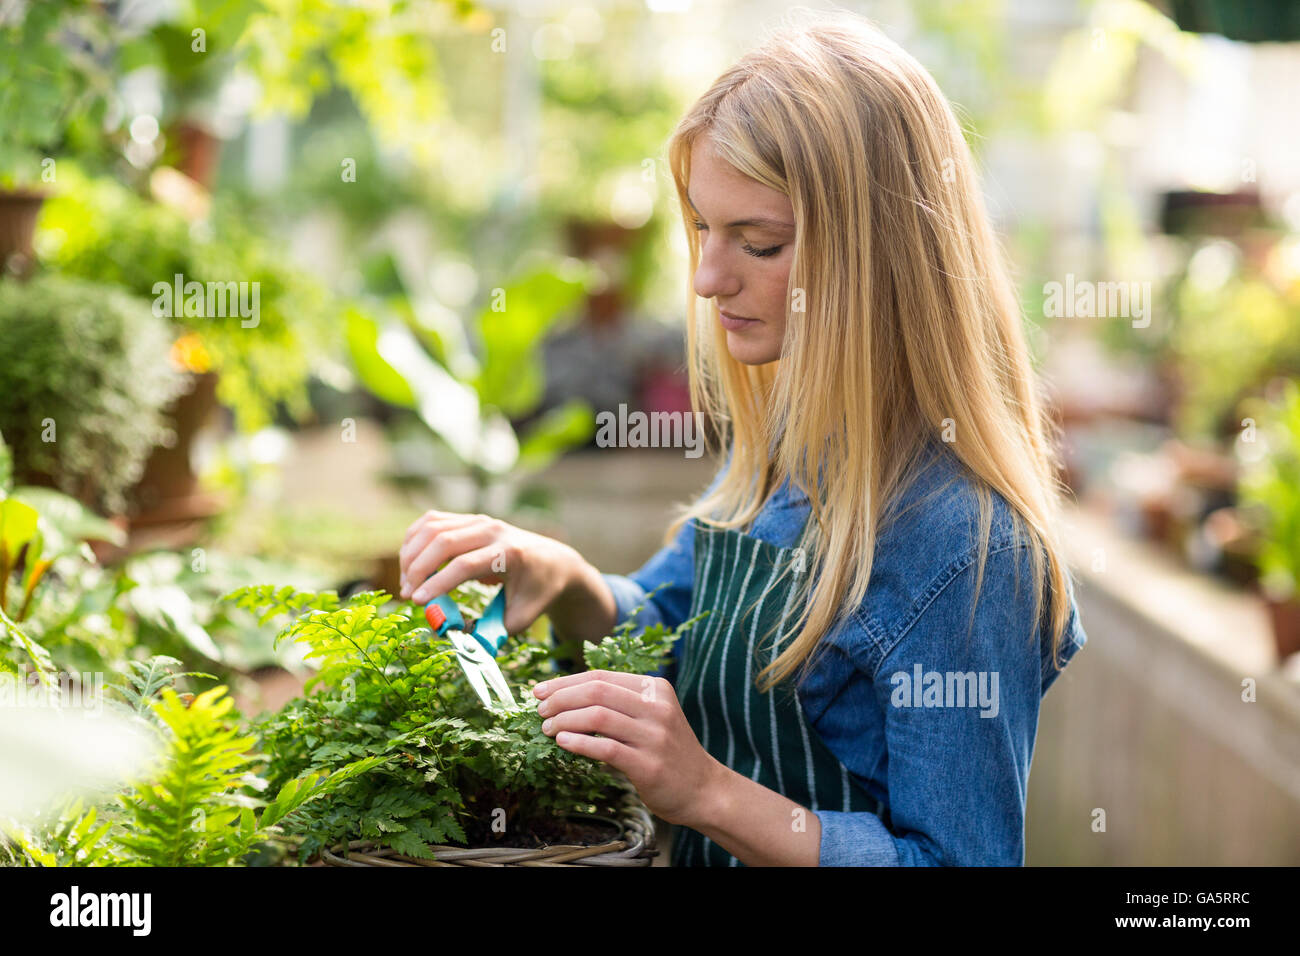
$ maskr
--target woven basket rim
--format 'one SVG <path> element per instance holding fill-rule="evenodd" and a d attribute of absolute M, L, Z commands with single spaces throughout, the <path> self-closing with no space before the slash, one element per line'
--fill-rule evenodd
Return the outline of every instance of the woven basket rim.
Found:
<path fill-rule="evenodd" d="M 375 841 L 368 839 L 354 840 L 322 848 L 319 853 L 320 861 L 326 865 L 350 867 L 473 866 L 648 866 L 656 854 L 654 822 L 643 802 L 630 785 L 620 786 L 624 793 L 613 817 L 597 813 L 571 812 L 564 815 L 566 819 L 597 820 L 615 825 L 619 831 L 613 839 L 597 844 L 551 844 L 533 848 L 505 847 L 466 847 L 438 844 L 426 844 L 433 859 L 414 858 L 387 847 L 377 848 Z"/>

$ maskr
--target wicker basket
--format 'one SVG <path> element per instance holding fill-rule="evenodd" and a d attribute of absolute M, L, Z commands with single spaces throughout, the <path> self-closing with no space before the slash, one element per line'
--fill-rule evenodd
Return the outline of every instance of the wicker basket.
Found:
<path fill-rule="evenodd" d="M 589 845 L 550 845 L 536 848 L 429 846 L 434 859 L 423 859 L 407 856 L 387 847 L 377 847 L 371 840 L 358 840 L 321 850 L 320 858 L 325 865 L 362 867 L 373 866 L 397 867 L 410 866 L 649 866 L 657 853 L 653 821 L 645 805 L 630 786 L 626 788 L 615 818 L 586 814 L 572 814 L 573 819 L 611 823 L 619 829 L 618 836 L 605 843 Z"/>

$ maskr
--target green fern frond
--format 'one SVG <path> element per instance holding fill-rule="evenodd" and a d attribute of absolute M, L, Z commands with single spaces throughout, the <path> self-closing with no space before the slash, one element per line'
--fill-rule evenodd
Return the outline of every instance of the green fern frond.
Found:
<path fill-rule="evenodd" d="M 667 662 L 674 644 L 692 627 L 711 612 L 706 611 L 670 630 L 661 623 L 648 626 L 639 634 L 632 636 L 630 623 L 626 622 L 616 633 L 603 639 L 598 645 L 587 640 L 583 644 L 584 658 L 589 668 L 637 674 L 648 674 L 657 671 Z"/>

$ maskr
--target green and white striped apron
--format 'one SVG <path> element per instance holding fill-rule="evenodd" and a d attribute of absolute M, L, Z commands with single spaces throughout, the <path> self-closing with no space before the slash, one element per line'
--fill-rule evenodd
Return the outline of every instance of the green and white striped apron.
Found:
<path fill-rule="evenodd" d="M 694 556 L 695 581 L 690 616 L 712 612 L 682 638 L 675 689 L 685 715 L 705 750 L 725 765 L 811 810 L 880 812 L 879 802 L 863 789 L 809 725 L 788 681 L 763 694 L 753 684 L 758 671 L 779 654 L 788 627 L 797 617 L 798 572 L 794 570 L 796 548 L 781 548 L 736 530 L 711 528 L 695 521 Z M 735 857 L 698 832 L 680 825 L 676 830 L 671 859 L 675 866 L 742 866 Z"/>

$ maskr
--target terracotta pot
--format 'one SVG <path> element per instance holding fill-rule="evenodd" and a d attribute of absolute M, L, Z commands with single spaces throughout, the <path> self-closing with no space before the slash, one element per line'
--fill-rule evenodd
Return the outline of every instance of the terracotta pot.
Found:
<path fill-rule="evenodd" d="M 171 131 L 177 143 L 179 156 L 177 164 L 179 169 L 191 179 L 211 191 L 221 150 L 222 140 L 205 127 L 188 120 L 181 120 Z"/>
<path fill-rule="evenodd" d="M 127 549 L 107 541 L 92 540 L 88 544 L 97 562 L 102 565 L 110 564 L 115 562 L 127 553 Z M 110 516 L 107 520 L 125 534 L 129 531 L 129 524 L 127 518 L 121 515 Z"/>
<path fill-rule="evenodd" d="M 628 229 L 611 222 L 594 222 L 571 218 L 565 225 L 570 249 L 575 256 L 603 263 L 610 277 L 609 285 L 603 290 L 590 293 L 587 298 L 585 320 L 598 327 L 616 324 L 624 313 L 626 304 L 625 274 L 627 254 L 643 234 L 644 228 Z"/>
<path fill-rule="evenodd" d="M 195 376 L 194 388 L 174 401 L 168 412 L 171 426 L 176 431 L 177 441 L 170 447 L 156 446 L 147 461 L 141 478 L 130 494 L 135 513 L 131 520 L 132 531 L 142 527 L 195 521 L 215 514 L 220 508 L 220 497 L 201 492 L 190 459 L 194 437 L 217 406 L 216 397 L 217 373 L 209 372 Z"/>
<path fill-rule="evenodd" d="M 395 548 L 393 553 L 380 556 L 374 558 L 371 582 L 371 586 L 375 589 L 382 589 L 393 595 L 397 595 L 400 591 L 401 583 L 401 576 L 400 557 Z"/>
<path fill-rule="evenodd" d="M 0 191 L 0 274 L 29 275 L 34 265 L 35 259 L 32 243 L 38 216 L 47 193 L 32 190 Z"/>
<path fill-rule="evenodd" d="M 1294 598 L 1285 602 L 1281 602 L 1266 598 L 1279 664 L 1292 654 L 1300 651 L 1300 601 Z"/>
<path fill-rule="evenodd" d="M 1174 514 L 1167 497 L 1150 497 L 1141 501 L 1140 506 L 1143 530 L 1148 539 L 1157 544 L 1166 545 L 1174 538 L 1174 531 L 1176 526 Z"/>

